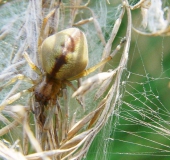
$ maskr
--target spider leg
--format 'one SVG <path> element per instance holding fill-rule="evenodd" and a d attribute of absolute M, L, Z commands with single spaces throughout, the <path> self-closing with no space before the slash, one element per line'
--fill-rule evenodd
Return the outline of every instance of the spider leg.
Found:
<path fill-rule="evenodd" d="M 6 83 L 4 85 L 0 86 L 0 91 L 10 85 L 14 83 L 18 80 L 21 80 L 26 81 L 30 83 L 34 84 L 34 81 L 32 80 L 28 77 L 22 74 L 19 74 L 13 77 Z"/>
<path fill-rule="evenodd" d="M 2 111 L 6 105 L 8 105 L 14 102 L 20 98 L 20 97 L 26 93 L 30 92 L 34 89 L 31 88 L 30 89 L 24 90 L 15 94 L 12 96 L 4 100 L 0 105 L 0 111 Z"/>
<path fill-rule="evenodd" d="M 5 99 L 0 105 L 0 111 L 2 111 L 6 105 L 8 105 L 14 102 L 19 99 L 22 95 L 28 92 L 30 92 L 34 89 L 31 88 L 26 90 L 22 90 L 22 91 L 17 93 L 12 96 L 10 96 L 6 98 Z M 8 82 L 1 86 L 0 87 L 0 91 L 10 85 L 14 83 L 18 80 L 26 81 L 32 84 L 36 83 L 33 81 L 33 80 L 26 76 L 22 74 L 19 74 L 11 78 Z"/>
<path fill-rule="evenodd" d="M 100 62 L 94 66 L 90 68 L 83 71 L 77 75 L 73 77 L 72 77 L 68 80 L 74 80 L 88 75 L 93 72 L 100 67 L 112 59 L 116 53 L 120 50 L 122 45 L 126 42 L 126 38 L 123 38 L 120 43 L 112 53 L 113 54 L 111 54 Z"/>
<path fill-rule="evenodd" d="M 31 69 L 35 71 L 37 74 L 41 76 L 42 74 L 41 70 L 34 64 L 27 53 L 28 52 L 24 52 L 23 57 L 24 55 L 24 57 L 28 63 Z"/>

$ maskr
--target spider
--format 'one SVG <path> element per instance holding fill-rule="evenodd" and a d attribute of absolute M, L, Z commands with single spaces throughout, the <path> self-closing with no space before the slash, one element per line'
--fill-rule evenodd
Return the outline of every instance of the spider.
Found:
<path fill-rule="evenodd" d="M 88 61 L 88 46 L 86 37 L 84 33 L 80 29 L 71 27 L 67 29 L 63 30 L 48 37 L 43 41 L 42 41 L 40 36 L 39 43 L 39 49 L 38 47 L 41 69 L 33 63 L 26 51 L 23 55 L 31 69 L 36 72 L 39 76 L 38 80 L 33 80 L 25 75 L 19 74 L 14 77 L 8 82 L 0 88 L 1 89 L 13 83 L 18 80 L 25 80 L 34 85 L 30 88 L 15 94 L 12 96 L 4 100 L 0 105 L 0 112 L 5 106 L 14 102 L 26 93 L 33 93 L 34 98 L 37 106 L 34 108 L 33 113 L 34 113 L 39 125 L 42 130 L 48 130 L 50 121 L 44 113 L 44 110 L 48 110 L 52 106 L 58 105 L 57 100 L 65 86 L 70 86 L 73 88 L 71 81 L 76 80 L 89 74 L 93 72 L 98 68 L 112 59 L 112 56 L 109 56 L 97 64 L 90 68 L 86 69 Z M 46 23 L 46 19 L 43 21 Z"/>
<path fill-rule="evenodd" d="M 110 56 L 105 59 L 89 69 L 85 69 L 87 65 L 88 61 L 88 51 L 87 40 L 85 35 L 80 29 L 76 28 L 70 28 L 61 31 L 45 39 L 40 48 L 40 52 L 39 56 L 40 56 L 41 67 L 45 73 L 43 74 L 39 68 L 34 64 L 27 53 L 25 51 L 24 56 L 29 65 L 40 77 L 39 81 L 34 81 L 27 77 L 21 74 L 19 74 L 12 79 L 3 86 L 3 88 L 8 85 L 15 82 L 17 80 L 25 80 L 30 82 L 34 84 L 34 86 L 26 90 L 24 90 L 6 99 L 0 106 L 1 110 L 7 105 L 12 103 L 21 97 L 24 93 L 29 92 L 34 92 L 36 102 L 37 102 L 42 106 L 47 106 L 49 103 L 53 105 L 56 103 L 57 97 L 60 93 L 62 89 L 65 85 L 70 85 L 70 81 L 79 79 L 80 78 L 86 76 L 104 64 L 112 58 Z"/>

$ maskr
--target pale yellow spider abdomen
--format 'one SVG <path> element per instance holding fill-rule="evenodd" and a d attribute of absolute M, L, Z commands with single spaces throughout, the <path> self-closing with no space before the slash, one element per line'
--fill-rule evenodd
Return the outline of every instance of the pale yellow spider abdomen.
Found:
<path fill-rule="evenodd" d="M 88 61 L 88 50 L 87 41 L 84 33 L 77 28 L 70 28 L 61 31 L 45 39 L 40 49 L 40 54 L 41 64 L 43 69 L 47 74 L 50 77 L 52 77 L 59 80 L 66 80 L 70 78 L 75 76 L 81 72 L 86 68 Z"/>

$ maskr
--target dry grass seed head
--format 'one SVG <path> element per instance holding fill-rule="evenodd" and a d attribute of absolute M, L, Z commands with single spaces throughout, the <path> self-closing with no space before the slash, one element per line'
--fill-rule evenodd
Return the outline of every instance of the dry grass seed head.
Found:
<path fill-rule="evenodd" d="M 97 65 L 86 70 L 85 69 L 87 62 L 87 52 L 86 39 L 81 37 L 80 35 L 85 35 L 80 30 L 74 28 L 65 30 L 55 34 L 54 35 L 55 29 L 51 29 L 50 25 L 47 23 L 48 18 L 54 17 L 54 13 L 58 17 L 60 7 L 58 7 L 54 11 L 55 3 L 51 2 L 47 3 L 41 5 L 40 1 L 29 1 L 28 11 L 29 15 L 20 31 L 21 37 L 26 34 L 24 46 L 15 56 L 12 61 L 17 62 L 18 57 L 21 57 L 22 50 L 28 50 L 29 56 L 25 51 L 24 55 L 31 69 L 37 73 L 36 77 L 41 76 L 37 79 L 30 79 L 22 75 L 17 75 L 10 81 L 5 84 L 7 86 L 17 80 L 25 80 L 30 82 L 34 85 L 29 89 L 24 90 L 4 100 L 1 104 L 1 110 L 3 110 L 5 106 L 14 102 L 26 93 L 31 92 L 36 97 L 32 96 L 29 105 L 34 113 L 35 119 L 35 132 L 36 138 L 39 142 L 39 145 L 35 144 L 33 140 L 34 136 L 30 130 L 28 125 L 29 123 L 28 112 L 26 112 L 27 115 L 24 121 L 23 127 L 27 136 L 36 151 L 47 150 L 55 150 L 58 158 L 67 157 L 74 153 L 74 152 L 81 157 L 85 154 L 92 140 L 105 123 L 111 113 L 110 104 L 114 92 L 119 90 L 120 77 L 121 75 L 123 66 L 117 69 L 116 72 L 120 73 L 119 77 L 116 77 L 115 83 L 104 98 L 98 105 L 96 109 L 92 107 L 89 114 L 79 119 L 72 122 L 70 116 L 74 118 L 70 113 L 74 113 L 75 111 L 71 112 L 69 108 L 74 106 L 69 106 L 67 102 L 67 95 L 65 95 L 64 106 L 61 108 L 61 102 L 58 101 L 60 93 L 65 87 L 62 83 L 68 84 L 68 80 L 73 80 L 89 74 L 105 63 L 112 59 L 112 56 L 107 57 Z M 87 36 L 91 36 L 97 33 L 101 40 L 104 46 L 110 47 L 114 39 L 115 38 L 110 39 L 109 43 L 105 42 L 100 26 L 103 23 L 98 23 L 97 19 L 92 9 L 91 9 L 86 6 L 73 6 L 68 9 L 78 11 L 84 8 L 86 10 L 94 17 L 89 19 L 95 23 L 96 32 L 87 29 Z M 100 73 L 106 75 L 101 78 L 94 76 L 91 81 L 101 83 L 115 74 L 115 71 L 114 71 L 107 73 Z M 44 20 L 41 26 L 35 17 L 41 16 L 41 10 L 45 9 L 46 10 L 49 6 L 49 10 L 47 14 L 43 15 Z M 71 67 L 78 72 L 76 72 L 71 74 L 66 70 Z M 45 56 L 47 47 L 49 47 L 48 51 L 51 50 L 50 57 Z M 84 49 L 83 54 L 84 58 L 80 57 L 80 48 Z M 80 59 L 85 60 L 83 63 L 81 60 L 80 65 L 82 68 L 76 66 Z M 58 43 L 56 39 L 58 36 L 62 37 L 60 42 Z M 118 33 L 114 26 L 112 34 Z M 71 57 L 73 55 L 67 53 L 68 51 L 73 52 L 75 56 Z M 128 53 L 128 46 L 126 45 L 125 53 Z M 115 103 L 117 100 L 119 91 L 115 97 Z M 27 154 L 26 146 L 23 147 L 25 153 Z M 76 41 L 77 36 L 81 42 Z M 81 47 L 83 42 L 85 48 Z M 60 6 L 61 1 L 56 6 Z M 55 49 L 54 44 L 58 44 Z M 66 154 L 62 154 L 64 149 Z M 128 32 L 127 34 L 128 38 L 130 37 Z M 93 44 L 92 42 L 91 47 L 94 48 Z M 75 63 L 74 60 L 75 57 L 77 58 Z M 70 120 L 73 126 L 70 126 Z M 50 38 L 50 34 L 54 34 Z M 84 90 L 89 90 L 88 87 Z M 45 33 L 43 31 L 45 27 Z M 54 54 L 53 51 L 57 51 Z M 123 65 L 126 65 L 125 61 Z M 91 86 L 93 83 L 89 83 Z M 54 152 L 49 154 L 55 154 Z M 121 22 L 121 15 L 120 17 L 119 16 Z M 44 41 L 47 36 L 48 38 Z M 58 21 L 56 25 L 58 26 Z"/>

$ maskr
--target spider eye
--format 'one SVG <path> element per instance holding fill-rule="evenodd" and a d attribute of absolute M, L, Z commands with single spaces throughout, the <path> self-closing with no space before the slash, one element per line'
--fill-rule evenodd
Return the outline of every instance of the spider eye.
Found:
<path fill-rule="evenodd" d="M 65 30 L 64 30 L 53 35 L 45 39 L 41 47 L 41 56 L 40 54 L 42 67 L 47 74 L 52 77 L 60 80 L 67 79 L 71 78 L 71 77 L 75 76 L 81 72 L 86 68 L 88 61 L 88 50 L 87 41 L 85 36 L 83 32 L 76 28 L 70 28 Z"/>

